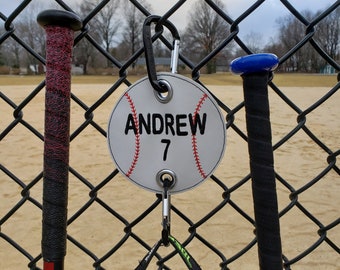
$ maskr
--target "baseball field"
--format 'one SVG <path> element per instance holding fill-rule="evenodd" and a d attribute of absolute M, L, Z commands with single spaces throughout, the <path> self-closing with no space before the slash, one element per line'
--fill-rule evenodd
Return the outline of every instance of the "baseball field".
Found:
<path fill-rule="evenodd" d="M 291 269 L 298 270 L 313 269 L 336 270 L 340 268 L 340 255 L 325 242 L 315 246 L 309 255 L 300 255 L 320 240 L 318 221 L 325 226 L 339 219 L 340 191 L 339 173 L 334 170 L 327 171 L 329 153 L 323 149 L 306 133 L 307 129 L 332 151 L 339 151 L 340 123 L 337 119 L 340 112 L 340 95 L 339 90 L 314 109 L 314 104 L 325 96 L 336 83 L 336 75 L 276 74 L 273 81 L 284 94 L 302 113 L 298 112 L 273 91 L 269 90 L 273 144 L 277 146 L 274 152 L 275 170 L 289 185 L 277 180 L 277 189 L 280 211 L 286 210 L 280 220 L 283 253 L 288 259 L 299 258 Z M 72 93 L 82 101 L 83 106 L 72 100 L 71 107 L 71 134 L 77 134 L 72 139 L 70 149 L 70 165 L 74 171 L 82 175 L 86 180 L 82 181 L 74 172 L 70 174 L 68 214 L 72 217 L 85 207 L 84 211 L 68 225 L 68 234 L 90 250 L 94 254 L 87 254 L 69 241 L 64 269 L 92 269 L 94 258 L 102 257 L 125 236 L 124 223 L 103 207 L 104 203 L 113 209 L 128 222 L 132 222 L 157 199 L 154 193 L 140 188 L 119 175 L 103 184 L 103 179 L 107 178 L 115 168 L 109 153 L 106 138 L 95 127 L 94 123 L 106 131 L 110 114 L 117 100 L 126 89 L 127 85 L 122 85 L 103 102 L 90 113 L 86 113 L 85 107 L 89 108 L 108 91 L 118 78 L 114 76 L 72 76 Z M 40 253 L 41 231 L 41 211 L 34 202 L 42 202 L 42 179 L 38 177 L 42 171 L 43 159 L 43 141 L 33 134 L 26 123 L 42 135 L 44 128 L 44 90 L 39 91 L 26 105 L 22 103 L 42 80 L 44 76 L 0 76 L 0 92 L 11 101 L 12 105 L 0 98 L 0 133 L 15 121 L 19 120 L 0 142 L 0 153 L 1 165 L 13 173 L 14 178 L 0 170 L 0 217 L 3 217 L 19 204 L 19 206 L 1 226 L 1 232 L 17 242 L 34 257 Z M 254 239 L 253 225 L 231 206 L 235 204 L 249 216 L 254 216 L 250 181 L 238 184 L 249 172 L 249 161 L 246 142 L 231 127 L 227 132 L 227 146 L 223 159 L 214 174 L 232 191 L 229 196 L 233 204 L 228 204 L 196 229 L 198 234 L 230 259 Z M 195 189 L 172 196 L 172 204 L 193 222 L 198 222 L 223 201 L 223 189 L 209 178 Z M 201 81 L 225 104 L 233 110 L 243 101 L 241 78 L 228 74 L 201 75 Z M 130 237 L 102 266 L 106 269 L 133 269 L 148 251 Z M 161 207 L 159 206 L 133 228 L 133 233 L 151 246 L 160 238 L 161 226 Z M 0 269 L 27 269 L 28 258 L 0 237 Z M 196 238 L 186 247 L 203 269 L 217 269 L 222 259 Z M 258 269 L 256 244 L 243 256 L 227 265 L 231 269 Z M 172 234 L 183 243 L 189 237 L 187 221 L 174 212 L 172 218 Z M 327 237 L 340 247 L 340 224 L 327 231 Z M 234 115 L 234 123 L 241 131 L 246 132 L 243 108 Z M 169 264 L 170 269 L 184 269 L 183 263 L 177 255 Z M 282 139 L 300 125 L 306 128 L 299 128 L 294 135 L 281 144 Z M 172 247 L 162 247 L 158 253 L 163 256 L 171 252 Z M 134 83 L 141 76 L 128 76 L 129 82 Z M 12 108 L 23 104 L 20 115 Z M 156 269 L 156 260 L 152 260 L 150 269 Z"/>

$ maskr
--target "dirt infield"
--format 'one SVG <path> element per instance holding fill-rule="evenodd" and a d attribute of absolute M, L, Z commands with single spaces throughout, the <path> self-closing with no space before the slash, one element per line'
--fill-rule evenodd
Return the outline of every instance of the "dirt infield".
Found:
<path fill-rule="evenodd" d="M 275 151 L 275 170 L 297 190 L 323 171 L 327 165 L 327 154 L 302 131 L 298 131 L 296 135 Z M 1 164 L 10 170 L 26 185 L 42 171 L 43 153 L 43 142 L 19 123 L 0 143 L 1 151 Z M 90 249 L 98 257 L 103 256 L 124 234 L 124 225 L 102 208 L 98 203 L 94 204 L 68 227 L 68 233 Z M 96 187 L 115 168 L 111 160 L 105 138 L 90 125 L 71 142 L 70 157 L 70 166 L 83 175 Z M 228 258 L 236 253 L 251 241 L 254 237 L 252 225 L 239 216 L 231 206 L 226 206 L 206 223 L 197 229 L 199 234 L 215 246 Z M 319 181 L 306 191 L 299 195 L 299 202 L 325 225 L 339 218 L 340 192 L 339 174 L 331 170 Z M 130 222 L 134 219 L 155 200 L 155 195 L 136 186 L 119 176 L 98 192 L 97 196 L 117 211 Z M 281 233 L 284 255 L 289 259 L 296 257 L 319 239 L 318 227 L 295 206 L 281 218 Z M 32 202 L 27 202 L 1 226 L 1 232 L 8 235 L 30 252 L 34 256 L 39 255 L 41 236 L 41 212 Z M 210 180 L 208 180 L 193 190 L 172 196 L 172 203 L 196 223 L 208 212 L 222 201 L 222 189 Z M 334 151 L 339 149 L 340 124 L 338 120 L 340 95 L 339 90 L 319 108 L 307 115 L 306 126 Z M 230 129 L 227 134 L 227 146 L 225 155 L 215 174 L 230 188 L 249 173 L 247 143 Z M 305 110 L 324 95 L 328 90 L 327 86 L 335 84 L 335 76 L 311 76 L 309 81 L 304 76 L 304 84 L 325 87 L 282 87 L 282 91 L 302 110 Z M 285 103 L 275 94 L 270 92 L 271 115 L 274 144 L 278 142 L 297 125 L 297 113 Z M 340 269 L 340 258 L 338 253 L 329 247 L 326 243 L 323 243 L 310 254 L 292 266 L 294 270 L 316 269 L 335 270 Z M 147 251 L 131 238 L 116 253 L 103 263 L 104 269 L 134 269 Z M 232 109 L 243 100 L 239 78 L 233 82 L 234 86 L 219 85 L 226 82 L 221 75 L 209 78 L 202 75 L 202 81 L 209 84 L 208 88 Z M 4 216 L 16 203 L 22 199 L 21 188 L 0 170 L 0 217 Z M 101 78 L 101 84 L 72 84 L 72 90 L 87 106 L 91 105 L 110 88 L 115 79 L 109 76 Z M 161 208 L 157 207 L 133 231 L 151 246 L 160 238 Z M 42 77 L 29 77 L 30 85 L 13 85 L 22 83 L 0 75 L 0 90 L 17 105 L 35 88 L 34 83 Z M 0 269 L 12 270 L 25 269 L 28 262 L 26 258 L 0 237 Z M 70 174 L 69 201 L 69 216 L 74 215 L 89 199 L 90 188 Z M 43 134 L 44 110 L 44 94 L 42 90 L 23 110 L 23 119 Z M 200 241 L 194 240 L 187 248 L 204 269 L 217 269 L 221 260 L 216 254 L 212 254 Z M 65 269 L 92 269 L 93 260 L 76 247 L 69 240 Z M 118 97 L 122 94 L 126 87 L 121 87 L 95 111 L 93 120 L 106 130 L 110 113 Z M 232 194 L 231 199 L 249 215 L 253 215 L 250 183 L 248 182 Z M 230 269 L 258 269 L 257 251 L 255 246 L 247 253 L 229 265 Z M 182 242 L 188 237 L 187 225 L 179 216 L 172 214 L 172 234 Z M 14 119 L 12 107 L 0 99 L 0 129 L 1 133 Z M 71 132 L 75 131 L 85 120 L 84 111 L 78 104 L 72 101 Z M 289 190 L 279 183 L 277 187 L 280 211 L 291 203 Z M 42 180 L 30 190 L 29 196 L 41 202 Z M 340 245 L 340 225 L 328 232 L 328 237 Z M 245 133 L 244 110 L 235 116 L 235 122 Z M 170 262 L 171 269 L 184 269 L 183 263 L 178 257 Z M 277 80 L 290 85 L 290 78 L 277 76 Z M 161 255 L 166 254 L 172 249 L 163 247 L 159 250 Z M 149 269 L 157 269 L 153 261 Z M 82 77 L 73 77 L 75 83 Z M 299 86 L 297 76 L 295 83 Z"/>

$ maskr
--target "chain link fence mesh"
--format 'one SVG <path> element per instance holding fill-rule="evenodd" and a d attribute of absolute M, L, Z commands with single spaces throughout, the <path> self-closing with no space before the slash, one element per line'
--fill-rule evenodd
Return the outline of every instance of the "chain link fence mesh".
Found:
<path fill-rule="evenodd" d="M 75 46 L 86 39 L 96 53 L 102 56 L 118 71 L 111 83 L 85 84 L 72 83 L 70 173 L 68 217 L 68 252 L 66 258 L 66 269 L 134 269 L 146 253 L 159 238 L 161 229 L 161 196 L 140 189 L 122 178 L 112 163 L 107 149 L 106 134 L 108 117 L 116 100 L 135 79 L 128 71 L 144 53 L 141 47 L 125 61 L 121 61 L 111 55 L 92 35 L 88 24 L 111 1 L 102 1 L 83 19 L 84 27 L 75 37 Z M 279 105 L 272 108 L 271 114 L 279 118 L 280 122 L 272 122 L 276 177 L 279 202 L 284 269 L 339 269 L 340 220 L 339 215 L 339 180 L 340 170 L 336 162 L 340 151 L 339 145 L 340 127 L 337 118 L 339 111 L 339 84 L 335 76 L 324 76 L 332 82 L 332 87 L 320 87 L 316 95 L 310 94 L 313 89 L 307 87 L 295 88 L 282 87 L 274 81 L 270 83 L 270 101 Z M 230 27 L 230 33 L 216 48 L 195 65 L 182 52 L 179 59 L 191 73 L 193 79 L 202 84 L 214 94 L 226 118 L 228 142 L 226 153 L 219 167 L 209 180 L 193 190 L 172 197 L 172 234 L 183 243 L 203 269 L 254 269 L 258 266 L 254 226 L 242 92 L 239 87 L 225 86 L 210 86 L 199 73 L 216 55 L 232 43 L 237 44 L 246 54 L 253 53 L 238 34 L 240 22 L 255 12 L 265 1 L 257 1 L 236 18 L 231 18 L 212 1 L 206 1 L 210 8 L 220 15 Z M 0 130 L 1 152 L 0 177 L 0 269 L 41 269 L 41 222 L 43 165 L 44 79 L 36 85 L 21 85 L 19 76 L 17 86 L 0 85 Z M 340 5 L 339 0 L 310 21 L 287 1 L 281 0 L 281 4 L 303 25 L 306 34 L 288 51 L 284 52 L 280 58 L 280 67 L 295 58 L 307 44 L 339 73 L 340 67 L 335 57 L 328 54 L 314 38 L 319 23 L 333 13 Z M 32 1 L 23 1 L 8 17 L 0 12 L 3 29 L 0 35 L 0 45 L 15 41 L 19 50 L 26 50 L 35 63 L 44 65 L 45 59 L 39 51 L 17 34 L 16 25 L 17 19 Z M 151 269 L 184 269 L 183 263 L 172 248 L 163 247 L 159 250 L 151 265 Z M 171 20 L 171 15 L 179 10 L 185 1 L 178 1 L 162 18 Z M 137 1 L 129 1 L 146 16 L 152 12 Z M 56 0 L 55 5 L 62 9 L 73 11 L 65 2 Z M 172 41 L 163 35 L 159 38 L 170 51 Z M 229 155 L 234 148 L 238 155 Z M 321 117 L 327 115 L 327 120 Z"/>

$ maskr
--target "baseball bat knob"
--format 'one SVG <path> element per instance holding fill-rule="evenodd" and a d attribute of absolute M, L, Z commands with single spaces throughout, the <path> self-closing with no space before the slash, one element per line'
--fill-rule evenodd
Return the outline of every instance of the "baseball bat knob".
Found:
<path fill-rule="evenodd" d="M 72 12 L 61 10 L 49 9 L 51 10 L 45 10 L 38 14 L 37 20 L 40 25 L 44 27 L 45 26 L 51 25 L 65 27 L 72 29 L 73 31 L 77 31 L 81 29 L 82 27 L 82 22 L 79 16 Z"/>
<path fill-rule="evenodd" d="M 269 72 L 275 70 L 278 65 L 279 61 L 278 57 L 274 54 L 266 53 L 261 53 L 259 54 L 254 54 L 241 57 L 235 59 L 231 62 L 230 67 L 232 73 L 236 75 L 245 75 L 254 73 Z"/>

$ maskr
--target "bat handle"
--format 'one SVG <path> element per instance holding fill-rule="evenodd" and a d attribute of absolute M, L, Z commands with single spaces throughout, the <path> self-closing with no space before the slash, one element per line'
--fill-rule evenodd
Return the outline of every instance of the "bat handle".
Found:
<path fill-rule="evenodd" d="M 248 148 L 250 160 L 250 168 L 252 180 L 252 189 L 254 206 L 254 210 L 260 269 L 282 270 L 282 252 L 279 221 L 277 196 L 276 191 L 271 129 L 268 93 L 268 81 L 272 71 L 277 67 L 279 62 L 277 56 L 272 54 L 254 54 L 238 58 L 231 62 L 230 66 L 232 73 L 239 75 L 243 78 L 243 86 L 246 115 L 246 122 L 248 138 Z"/>
<path fill-rule="evenodd" d="M 42 254 L 44 262 L 44 270 L 64 270 L 64 258 L 66 254 L 67 223 L 69 149 L 70 105 L 71 61 L 74 35 L 74 31 L 81 29 L 82 23 L 79 17 L 73 13 L 59 10 L 47 10 L 40 13 L 37 18 L 38 23 L 43 26 L 46 32 L 46 84 L 45 109 L 44 163 L 43 200 L 42 235 Z"/>

